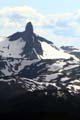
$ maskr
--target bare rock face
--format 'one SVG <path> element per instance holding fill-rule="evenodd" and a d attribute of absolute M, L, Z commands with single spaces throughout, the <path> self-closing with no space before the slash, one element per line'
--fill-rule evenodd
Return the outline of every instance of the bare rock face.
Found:
<path fill-rule="evenodd" d="M 25 28 L 25 32 L 32 34 L 33 34 L 33 26 L 31 22 L 28 22 Z"/>
<path fill-rule="evenodd" d="M 23 32 L 22 33 L 23 40 L 28 41 L 32 41 L 33 38 L 31 37 L 34 35 L 33 26 L 31 22 L 28 22 L 25 28 L 25 31 Z"/>

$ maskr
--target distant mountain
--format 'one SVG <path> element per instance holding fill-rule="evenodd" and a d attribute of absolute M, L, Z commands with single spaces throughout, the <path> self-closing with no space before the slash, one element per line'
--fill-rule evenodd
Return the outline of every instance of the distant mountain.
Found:
<path fill-rule="evenodd" d="M 18 84 L 23 88 L 28 91 L 40 90 L 47 89 L 55 89 L 53 88 L 60 89 L 65 88 L 71 90 L 73 86 L 74 92 L 75 93 L 77 93 L 80 88 L 80 83 L 79 78 L 80 74 L 79 73 L 80 69 L 78 61 L 79 61 L 79 59 L 73 55 L 70 54 L 63 51 L 58 48 L 51 42 L 40 36 L 35 34 L 34 31 L 33 26 L 31 22 L 28 22 L 26 26 L 25 31 L 21 32 L 14 33 L 13 35 L 9 36 L 6 38 L 0 38 L 3 39 L 0 43 L 0 82 L 6 83 L 7 82 L 10 87 L 12 84 L 13 83 Z M 71 51 L 71 48 L 69 48 L 69 51 Z"/>
<path fill-rule="evenodd" d="M 72 112 L 74 105 L 74 111 L 77 104 L 78 107 L 79 103 L 75 104 L 78 97 L 80 100 L 80 73 L 79 50 L 70 46 L 71 47 L 61 47 L 62 49 L 57 48 L 52 42 L 38 35 L 34 32 L 34 30 L 33 26 L 31 22 L 28 22 L 25 28 L 25 31 L 22 32 L 18 32 L 5 38 L 4 37 L 0 37 L 0 113 L 6 111 L 6 112 L 11 111 L 16 111 L 18 110 L 25 111 L 25 109 L 31 111 L 37 110 L 42 110 L 45 111 L 50 110 L 55 112 L 55 110 L 61 112 L 61 108 L 64 112 L 65 105 L 69 107 L 73 107 L 71 109 Z M 62 104 L 65 103 L 63 108 L 63 110 L 62 108 Z M 76 56 L 74 52 L 78 53 Z M 75 98 L 75 96 L 79 96 Z M 39 105 L 39 109 L 38 109 L 38 105 Z M 69 109 L 67 109 L 68 111 L 69 113 Z M 73 102 L 72 100 L 73 97 Z M 78 102 L 80 101 L 79 99 Z"/>
<path fill-rule="evenodd" d="M 0 56 L 5 57 L 20 58 L 35 59 L 57 59 L 61 58 L 68 59 L 71 57 L 75 57 L 73 56 L 72 56 L 69 54 L 62 51 L 55 46 L 51 41 L 47 40 L 44 38 L 40 36 L 35 34 L 33 28 L 33 26 L 31 22 L 27 23 L 25 30 L 26 31 L 14 33 L 13 35 L 9 36 L 2 41 L 0 43 Z"/>
<path fill-rule="evenodd" d="M 76 48 L 72 46 L 62 46 L 61 49 L 62 49 L 66 52 L 70 54 L 74 55 L 78 58 L 80 59 L 80 49 Z"/>

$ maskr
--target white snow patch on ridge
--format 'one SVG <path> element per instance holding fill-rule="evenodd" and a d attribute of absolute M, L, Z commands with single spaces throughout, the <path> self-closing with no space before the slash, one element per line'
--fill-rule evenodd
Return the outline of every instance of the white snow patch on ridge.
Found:
<path fill-rule="evenodd" d="M 64 52 L 65 51 L 57 50 L 57 49 L 53 47 L 49 44 L 45 42 L 40 42 L 43 50 L 43 56 L 40 57 L 43 59 L 61 59 L 59 58 L 69 59 L 72 55 L 69 54 Z M 75 56 L 76 60 L 79 60 L 76 58 Z"/>

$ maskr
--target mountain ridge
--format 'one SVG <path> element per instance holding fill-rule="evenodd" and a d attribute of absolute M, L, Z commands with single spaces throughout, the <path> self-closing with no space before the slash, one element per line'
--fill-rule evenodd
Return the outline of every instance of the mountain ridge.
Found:
<path fill-rule="evenodd" d="M 62 46 L 61 49 L 62 49 L 66 52 L 70 54 L 75 56 L 76 57 L 80 59 L 80 49 L 73 46 Z"/>
<path fill-rule="evenodd" d="M 79 83 L 80 85 L 79 76 L 79 72 L 80 68 L 79 65 L 78 58 L 63 51 L 58 48 L 51 42 L 42 37 L 35 34 L 34 31 L 33 26 L 31 22 L 28 22 L 26 26 L 25 31 L 22 32 L 18 32 L 12 35 L 7 37 L 5 40 L 1 41 L 0 48 L 0 82 L 7 82 L 11 87 L 12 83 L 13 83 L 21 85 L 21 87 L 24 87 L 26 91 L 34 91 L 37 89 L 41 90 L 50 86 L 52 90 L 53 89 L 55 88 L 58 89 L 62 89 L 64 88 L 69 90 L 67 91 L 72 91 L 72 86 L 74 90 L 75 95 L 76 94 L 78 93 L 80 88 Z M 77 81 L 77 85 L 76 83 Z"/>
<path fill-rule="evenodd" d="M 15 57 L 21 58 L 19 57 L 23 58 L 26 57 L 24 58 L 31 59 L 56 59 L 60 58 L 69 59 L 70 57 L 74 57 L 74 59 L 78 60 L 77 58 L 69 54 L 64 52 L 65 51 L 60 51 L 60 49 L 55 46 L 51 41 L 47 40 L 44 38 L 40 36 L 35 34 L 34 31 L 34 30 L 33 26 L 31 22 L 28 22 L 25 28 L 25 31 L 21 32 L 14 33 L 14 34 L 9 36 L 3 41 L 1 41 L 0 48 L 0 55 L 6 57 L 12 57 L 17 58 Z"/>

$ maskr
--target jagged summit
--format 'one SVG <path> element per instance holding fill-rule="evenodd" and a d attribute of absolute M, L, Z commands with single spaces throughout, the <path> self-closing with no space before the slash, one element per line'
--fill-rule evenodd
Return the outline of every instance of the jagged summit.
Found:
<path fill-rule="evenodd" d="M 33 26 L 31 22 L 28 22 L 25 28 L 25 32 L 27 32 L 33 34 Z"/>
<path fill-rule="evenodd" d="M 33 29 L 33 26 L 31 22 L 28 22 L 25 28 L 25 31 L 21 33 L 21 36 L 25 42 L 26 40 L 28 44 L 29 40 L 30 42 L 33 41 L 33 37 L 36 37 L 35 36 Z M 35 39 L 36 38 L 34 38 L 34 39 Z"/>

